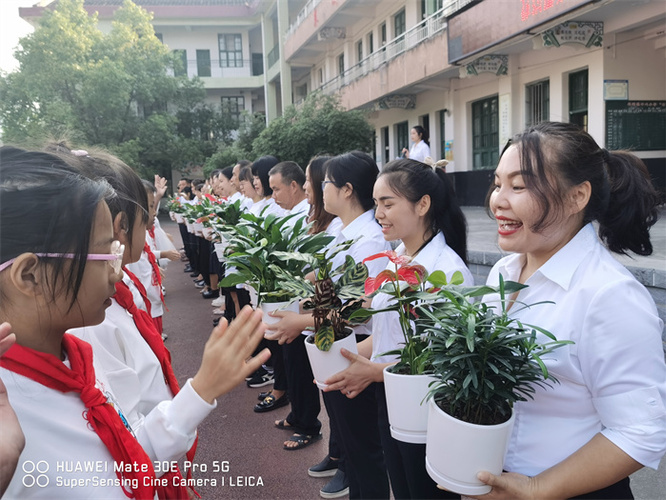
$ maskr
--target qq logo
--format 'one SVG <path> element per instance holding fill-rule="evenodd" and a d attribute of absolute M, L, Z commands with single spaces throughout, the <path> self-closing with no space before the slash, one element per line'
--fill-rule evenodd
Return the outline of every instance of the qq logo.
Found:
<path fill-rule="evenodd" d="M 49 465 L 46 461 L 42 460 L 36 463 L 30 460 L 23 462 L 22 467 L 24 474 L 22 481 L 23 486 L 30 488 L 36 485 L 42 488 L 48 486 L 50 479 L 46 474 L 49 470 Z"/>

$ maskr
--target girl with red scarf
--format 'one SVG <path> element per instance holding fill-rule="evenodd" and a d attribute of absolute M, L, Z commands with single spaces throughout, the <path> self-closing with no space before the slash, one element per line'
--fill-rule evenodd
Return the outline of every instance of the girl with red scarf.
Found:
<path fill-rule="evenodd" d="M 109 207 L 119 200 L 106 182 L 84 178 L 64 160 L 53 155 L 6 147 L 0 148 L 0 225 L 4 230 L 0 245 L 0 322 L 10 322 L 17 341 L 0 360 L 0 375 L 25 436 L 25 447 L 6 494 L 11 498 L 187 498 L 187 493 L 174 479 L 165 486 L 156 486 L 160 471 L 153 468 L 154 460 L 177 460 L 192 445 L 196 424 L 178 412 L 178 396 L 201 401 L 201 406 L 215 407 L 215 398 L 227 392 L 267 360 L 267 352 L 245 362 L 263 334 L 259 315 L 246 310 L 238 322 L 215 329 L 205 347 L 201 368 L 172 401 L 165 401 L 150 414 L 138 416 L 136 405 L 142 396 L 138 388 L 139 374 L 117 360 L 115 365 L 84 341 L 65 331 L 102 323 L 122 275 L 120 268 L 127 252 L 114 235 L 114 222 Z M 190 435 L 184 444 L 174 444 L 166 425 L 174 426 Z M 86 464 L 94 464 L 94 470 L 88 472 Z M 127 386 L 117 384 L 123 379 Z"/>

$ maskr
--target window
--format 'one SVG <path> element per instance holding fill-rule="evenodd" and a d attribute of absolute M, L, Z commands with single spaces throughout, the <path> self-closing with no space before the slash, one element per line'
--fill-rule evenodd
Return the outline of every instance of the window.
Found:
<path fill-rule="evenodd" d="M 263 53 L 252 53 L 252 75 L 254 76 L 263 75 Z"/>
<path fill-rule="evenodd" d="M 174 76 L 178 77 L 183 76 L 187 77 L 187 57 L 186 50 L 183 49 L 173 50 L 174 60 Z"/>
<path fill-rule="evenodd" d="M 345 68 L 344 53 L 338 57 L 338 70 L 340 75 L 344 74 Z"/>
<path fill-rule="evenodd" d="M 528 127 L 549 119 L 549 79 L 543 81 L 526 85 L 526 110 L 525 125 Z"/>
<path fill-rule="evenodd" d="M 406 31 L 405 9 L 404 8 L 394 16 L 394 36 L 397 37 L 402 34 Z"/>
<path fill-rule="evenodd" d="M 323 68 L 319 68 L 318 73 L 319 84 L 320 86 L 323 85 L 324 81 L 324 77 Z"/>
<path fill-rule="evenodd" d="M 236 123 L 240 123 L 241 112 L 244 110 L 245 106 L 244 100 L 244 96 L 234 96 L 230 97 L 221 97 L 221 102 L 222 112 L 225 113 L 225 112 L 230 114 Z"/>
<path fill-rule="evenodd" d="M 220 34 L 218 36 L 220 60 L 220 67 L 224 68 L 229 67 L 243 67 L 242 42 L 242 38 L 240 34 L 232 34 L 224 35 Z"/>
<path fill-rule="evenodd" d="M 402 150 L 405 148 L 409 149 L 409 126 L 407 121 L 405 121 L 400 123 L 396 124 L 396 136 L 397 150 L 398 156 L 402 156 Z"/>
<path fill-rule="evenodd" d="M 387 40 L 387 34 L 386 23 L 382 23 L 381 27 L 380 25 L 381 44 L 382 46 L 386 44 Z"/>
<path fill-rule="evenodd" d="M 580 126 L 587 131 L 588 113 L 588 69 L 569 74 L 569 121 Z"/>
<path fill-rule="evenodd" d="M 472 103 L 472 123 L 473 129 L 472 133 L 473 143 L 473 169 L 489 169 L 495 167 L 499 159 L 499 127 L 498 96 L 489 98 Z"/>
<path fill-rule="evenodd" d="M 382 157 L 384 165 L 390 161 L 390 154 L 389 131 L 389 127 L 381 127 L 381 144 L 383 151 Z"/>
<path fill-rule="evenodd" d="M 373 53 L 374 49 L 374 37 L 372 32 L 370 32 L 367 36 L 368 54 L 369 54 Z"/>
<path fill-rule="evenodd" d="M 363 44 L 362 40 L 357 43 L 357 62 L 359 62 L 360 63 L 363 59 Z"/>
<path fill-rule="evenodd" d="M 211 77 L 211 69 L 210 50 L 196 50 L 197 64 L 197 73 L 199 77 Z"/>

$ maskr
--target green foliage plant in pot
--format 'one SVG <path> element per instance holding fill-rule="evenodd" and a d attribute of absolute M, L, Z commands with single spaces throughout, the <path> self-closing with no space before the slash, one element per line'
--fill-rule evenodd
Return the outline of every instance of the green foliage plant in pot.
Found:
<path fill-rule="evenodd" d="M 391 434 L 395 439 L 409 443 L 422 444 L 426 442 L 428 408 L 425 402 L 429 385 L 434 379 L 431 375 L 433 371 L 427 347 L 428 342 L 418 309 L 427 307 L 430 302 L 442 300 L 436 292 L 442 287 L 451 284 L 461 284 L 464 280 L 461 272 L 454 273 L 449 282 L 444 272 L 438 270 L 429 274 L 423 266 L 409 263 L 409 258 L 397 255 L 394 251 L 386 251 L 366 258 L 364 262 L 387 256 L 394 266 L 394 270 L 387 269 L 366 280 L 365 293 L 370 298 L 381 292 L 391 297 L 391 301 L 383 308 L 357 310 L 352 319 L 359 320 L 369 317 L 375 314 L 393 312 L 397 313 L 404 340 L 396 349 L 383 354 L 398 356 L 398 363 L 384 368 L 384 381 L 388 415 Z"/>
<path fill-rule="evenodd" d="M 325 252 L 320 252 L 312 255 L 311 265 L 315 272 L 315 283 L 301 277 L 283 274 L 283 286 L 299 296 L 307 299 L 303 305 L 304 310 L 311 310 L 314 318 L 314 333 L 305 340 L 306 349 L 317 385 L 321 388 L 325 387 L 323 381 L 349 366 L 349 361 L 340 354 L 340 349 L 344 348 L 352 352 L 358 352 L 350 318 L 354 312 L 361 309 L 364 301 L 364 285 L 368 275 L 368 270 L 364 263 L 356 263 L 351 256 L 346 256 L 344 263 L 332 270 L 333 258 L 340 252 L 347 250 L 354 242 L 348 240 Z"/>
<path fill-rule="evenodd" d="M 510 317 L 507 311 L 513 307 L 533 307 L 539 304 L 526 305 L 508 297 L 527 286 L 519 283 L 503 280 L 502 275 L 496 288 L 487 286 L 467 287 L 446 286 L 436 293 L 444 300 L 419 309 L 427 334 L 428 344 L 427 349 L 437 382 L 431 385 L 426 450 L 426 468 L 430 476 L 440 485 L 453 492 L 470 495 L 482 495 L 492 489 L 475 478 L 480 469 L 500 475 L 513 424 L 513 403 L 531 398 L 536 386 L 549 387 L 548 380 L 558 381 L 549 374 L 542 357 L 571 341 L 558 341 L 550 332 L 536 326 L 524 324 Z M 489 294 L 498 294 L 499 304 L 488 303 L 474 299 Z M 546 338 L 544 343 L 537 339 L 538 333 Z"/>
<path fill-rule="evenodd" d="M 234 234 L 234 229 L 240 221 L 241 216 L 244 212 L 240 199 L 232 203 L 227 202 L 214 205 L 213 210 L 209 218 L 208 226 L 212 231 L 211 237 L 218 260 L 224 261 L 224 253 L 227 247 L 227 239 Z"/>
<path fill-rule="evenodd" d="M 304 218 L 298 218 L 296 214 L 283 217 L 272 214 L 263 217 L 248 213 L 244 213 L 234 228 L 227 228 L 232 232 L 228 240 L 228 249 L 226 250 L 227 274 L 221 282 L 220 287 L 231 287 L 245 283 L 252 287 L 257 292 L 259 305 L 264 311 L 264 322 L 270 324 L 276 320 L 267 314 L 273 309 L 285 307 L 299 297 L 293 291 L 283 287 L 284 276 L 303 276 L 312 260 L 311 255 L 321 251 L 335 238 L 325 233 L 309 234 L 310 225 L 304 224 Z"/>

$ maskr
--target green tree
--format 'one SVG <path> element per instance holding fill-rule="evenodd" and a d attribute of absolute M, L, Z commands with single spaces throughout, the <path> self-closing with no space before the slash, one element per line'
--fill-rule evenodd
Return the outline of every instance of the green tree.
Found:
<path fill-rule="evenodd" d="M 20 40 L 20 47 L 14 54 L 20 65 L 18 71 L 0 77 L 0 118 L 5 142 L 41 144 L 48 138 L 68 138 L 75 146 L 105 146 L 144 175 L 150 176 L 154 173 L 169 176 L 171 168 L 181 168 L 191 162 L 202 163 L 218 149 L 219 143 L 230 144 L 235 124 L 230 116 L 204 104 L 205 91 L 200 80 L 174 76 L 176 65 L 181 62 L 156 37 L 151 23 L 152 15 L 128 0 L 115 12 L 110 31 L 106 35 L 97 28 L 97 15 L 91 15 L 83 8 L 84 0 L 60 0 L 55 10 L 46 10 L 36 31 Z"/>
<path fill-rule="evenodd" d="M 289 106 L 282 116 L 272 121 L 253 143 L 253 153 L 255 157 L 269 154 L 274 155 L 280 159 L 294 161 L 304 168 L 314 155 L 323 152 L 331 154 L 339 154 L 353 150 L 370 151 L 374 130 L 367 121 L 363 112 L 358 110 L 348 111 L 343 109 L 336 97 L 312 92 L 300 106 Z"/>

